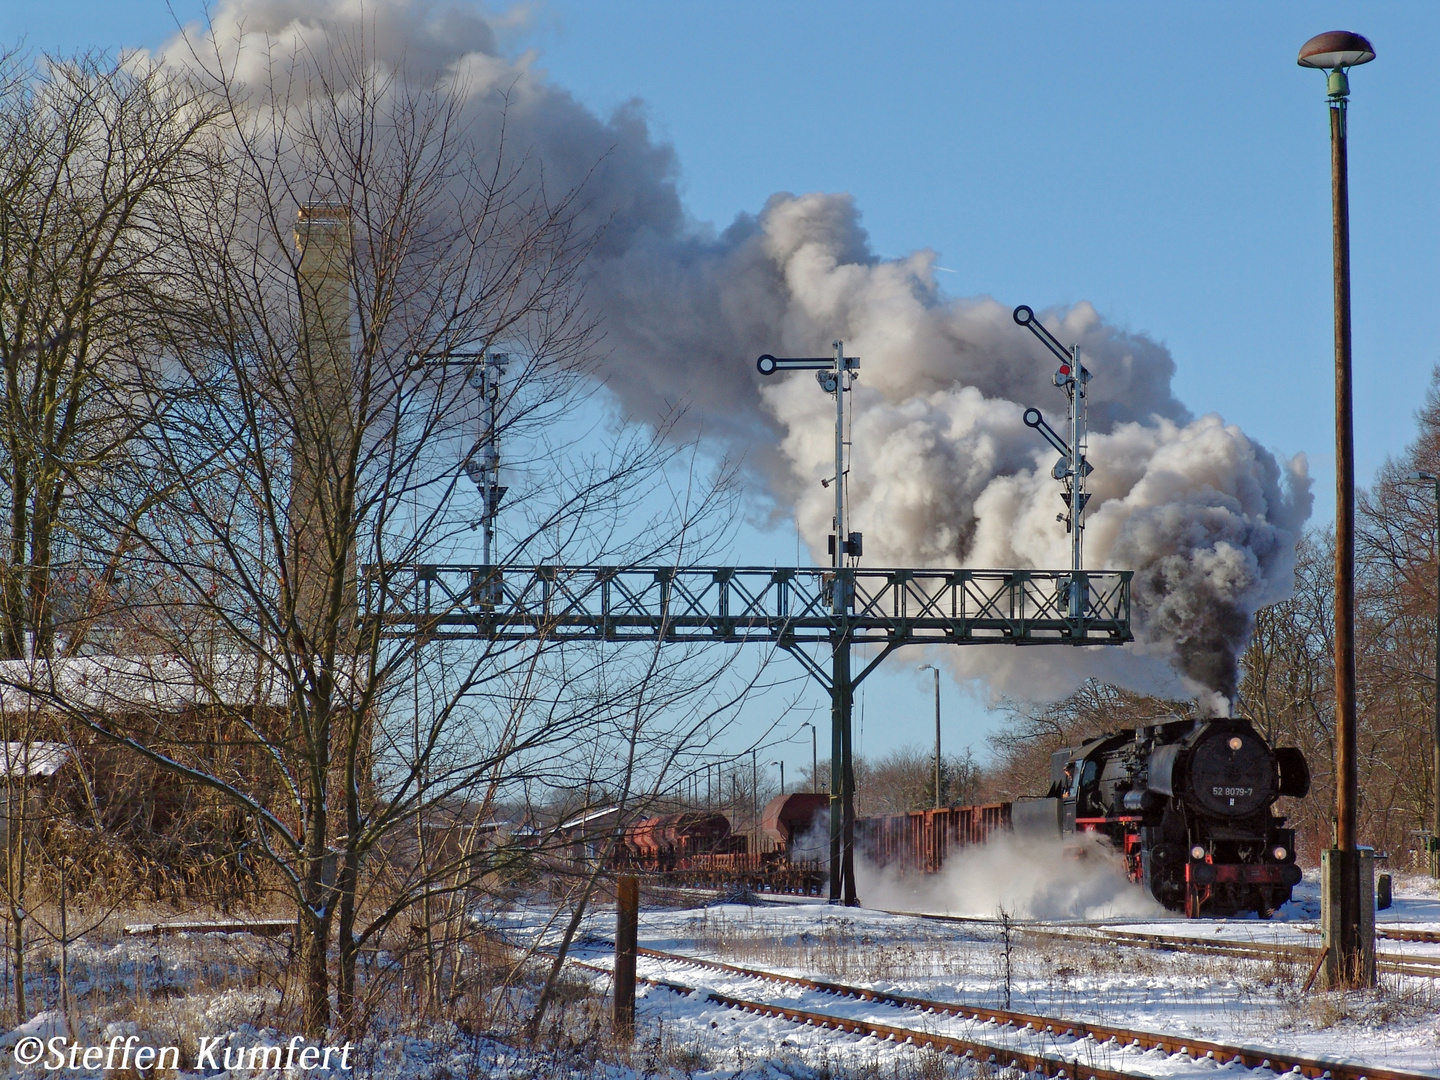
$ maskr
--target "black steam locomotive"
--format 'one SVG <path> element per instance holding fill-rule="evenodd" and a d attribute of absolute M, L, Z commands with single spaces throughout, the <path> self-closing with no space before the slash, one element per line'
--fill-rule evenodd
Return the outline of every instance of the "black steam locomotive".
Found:
<path fill-rule="evenodd" d="M 1023 832 L 1093 833 L 1105 838 L 1125 859 L 1129 874 L 1163 905 L 1191 917 L 1226 916 L 1253 910 L 1264 919 L 1289 898 L 1302 873 L 1295 863 L 1294 833 L 1271 807 L 1279 796 L 1303 797 L 1309 791 L 1310 775 L 1304 756 L 1298 748 L 1272 748 L 1249 721 L 1238 717 L 1165 723 L 1111 733 L 1052 755 L 1052 785 L 1045 798 L 1017 800 L 1012 807 L 1012 827 Z"/>

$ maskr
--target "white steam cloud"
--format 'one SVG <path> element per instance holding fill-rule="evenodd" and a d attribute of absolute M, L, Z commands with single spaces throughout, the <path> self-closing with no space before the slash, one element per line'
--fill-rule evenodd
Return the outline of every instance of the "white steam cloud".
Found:
<path fill-rule="evenodd" d="M 620 362 L 611 383 L 633 408 L 656 408 L 655 394 L 687 394 L 769 423 L 779 434 L 779 455 L 760 460 L 771 490 L 784 505 L 794 506 L 799 528 L 817 558 L 823 558 L 833 514 L 832 496 L 819 483 L 833 473 L 833 403 L 803 374 L 761 381 L 744 361 L 759 353 L 823 356 L 835 337 L 863 361 L 854 407 L 849 487 L 852 527 L 864 532 L 867 565 L 1066 568 L 1069 558 L 1058 485 L 1048 473 L 1055 455 L 1021 420 L 1024 405 L 1037 405 L 1057 418 L 1064 399 L 1050 383 L 1055 361 L 994 300 L 949 300 L 937 289 L 931 252 L 885 261 L 871 253 L 851 199 L 842 195 L 778 196 L 754 220 L 742 219 L 716 241 L 640 245 L 603 268 L 595 284 L 610 316 Z M 1062 341 L 1078 341 L 1091 371 L 1090 503 L 1086 534 L 1087 566 L 1133 570 L 1137 644 L 1120 650 L 1022 650 L 1001 646 L 949 651 L 958 675 L 984 678 L 994 690 L 1032 696 L 1063 694 L 1089 674 L 1151 692 L 1234 697 L 1237 660 L 1258 607 L 1289 595 L 1296 543 L 1311 504 L 1304 459 L 1281 461 L 1214 415 L 1194 419 L 1170 391 L 1175 362 L 1159 343 L 1106 325 L 1088 304 L 1043 316 Z"/>
<path fill-rule="evenodd" d="M 761 380 L 752 364 L 758 354 L 824 355 L 837 337 L 863 362 L 855 401 L 850 487 L 853 527 L 865 532 L 866 566 L 1066 567 L 1069 555 L 1058 485 L 1048 474 L 1054 455 L 1020 420 L 1027 404 L 1058 417 L 1064 399 L 1050 384 L 1054 360 L 1012 321 L 1008 303 L 946 298 L 936 284 L 932 251 L 886 260 L 873 253 L 849 195 L 779 195 L 717 235 L 686 220 L 677 192 L 675 154 L 652 139 L 638 105 L 601 120 L 536 71 L 534 56 L 504 56 L 490 22 L 476 9 L 406 0 L 228 0 L 215 9 L 210 39 L 243 79 L 259 80 L 363 43 L 368 63 L 390 66 L 413 85 L 455 84 L 468 94 L 467 121 L 480 144 L 499 140 L 502 99 L 509 152 L 527 158 L 557 193 L 585 184 L 587 214 L 606 231 L 588 269 L 589 297 L 607 328 L 607 382 L 631 416 L 644 421 L 686 402 L 706 432 L 744 450 L 779 508 L 793 508 L 801 534 L 821 560 L 831 523 L 830 495 L 818 483 L 833 472 L 833 404 L 806 375 Z M 1077 341 L 1092 372 L 1087 566 L 1135 571 L 1136 644 L 1118 649 L 1017 649 L 998 646 L 948 651 L 959 677 L 984 678 L 995 693 L 1062 695 L 1090 674 L 1148 692 L 1234 697 L 1237 659 L 1258 608 L 1291 592 L 1295 546 L 1312 504 L 1304 459 L 1281 460 L 1215 415 L 1194 418 L 1171 392 L 1175 362 L 1164 345 L 1107 324 L 1087 303 L 1041 315 L 1062 342 Z M 190 64 L 190 46 L 175 42 L 166 59 Z"/>
<path fill-rule="evenodd" d="M 1165 917 L 1167 912 L 1138 885 L 1127 879 L 1122 859 L 1107 845 L 1089 833 L 1062 840 L 999 833 L 984 844 L 964 848 L 948 857 L 938 874 L 902 874 L 892 869 L 878 869 L 866 859 L 856 859 L 857 891 L 866 907 L 987 918 L 1003 912 L 1020 919 L 1086 920 Z M 1056 866 L 1064 866 L 1065 873 L 1056 873 Z"/>

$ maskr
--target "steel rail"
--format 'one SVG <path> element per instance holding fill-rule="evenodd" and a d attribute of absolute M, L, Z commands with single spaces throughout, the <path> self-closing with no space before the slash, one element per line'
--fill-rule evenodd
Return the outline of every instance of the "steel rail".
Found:
<path fill-rule="evenodd" d="M 1201 955 L 1221 955 L 1260 959 L 1289 959 L 1304 962 L 1313 962 L 1318 959 L 1320 950 L 1309 946 L 1227 940 L 1214 940 L 1126 931 L 1098 930 L 1088 933 L 1068 933 L 1061 931 L 1019 927 L 1017 931 L 1035 936 L 1079 942 L 1127 945 L 1162 951 L 1183 952 Z M 1377 958 L 1377 970 L 1388 973 L 1440 979 L 1440 957 L 1422 956 L 1393 953 L 1380 953 Z"/>
<path fill-rule="evenodd" d="M 1268 1068 L 1279 1074 L 1294 1072 L 1315 1080 L 1422 1080 L 1424 1074 L 1312 1058 L 1279 1051 L 1229 1045 L 1215 1042 L 1019 1012 L 937 1001 L 798 976 L 790 976 L 685 955 L 641 948 L 640 955 L 813 990 L 915 1010 L 948 1015 L 983 1023 L 1091 1040 L 1100 1045 L 1114 1041 L 1119 1047 L 1136 1047 L 1199 1058 L 1209 1057 L 1222 1064 L 1237 1061 L 1251 1069 Z"/>
<path fill-rule="evenodd" d="M 1393 926 L 1378 926 L 1376 930 L 1376 936 L 1382 939 L 1402 941 L 1412 941 L 1428 943 L 1440 943 L 1440 931 L 1434 931 L 1404 928 Z M 1305 933 L 1320 933 L 1318 928 L 1312 929 L 1306 928 Z"/>
<path fill-rule="evenodd" d="M 1114 930 L 1095 924 L 1078 924 L 1087 928 L 1083 933 L 1050 927 L 1014 923 L 1011 928 L 1016 933 L 1074 943 L 1107 944 L 1204 955 L 1225 955 L 1259 960 L 1281 958 L 1310 963 L 1319 959 L 1320 950 L 1311 946 L 1210 939 Z M 1377 970 L 1388 973 L 1440 979 L 1440 956 L 1418 955 L 1391 952 L 1377 954 Z M 947 922 L 999 925 L 996 920 L 986 917 L 960 916 L 915 912 L 887 911 L 887 913 Z M 1377 931 L 1378 936 L 1396 940 L 1440 942 L 1440 932 L 1398 929 L 1394 931 Z M 1319 933 L 1306 927 L 1304 933 Z"/>
<path fill-rule="evenodd" d="M 1023 1051 L 986 1042 L 886 1024 L 871 1020 L 859 1020 L 768 1002 L 758 1002 L 702 988 L 688 986 L 668 980 L 636 975 L 636 981 L 685 996 L 702 995 L 706 1001 L 747 1013 L 780 1018 L 809 1026 L 925 1047 L 981 1060 L 1000 1067 L 1021 1068 L 1027 1072 L 1068 1080 L 1155 1080 L 1155 1075 L 1081 1064 L 1078 1057 Z M 611 968 L 572 959 L 576 966 L 614 976 Z M 1395 1074 L 1394 1078 L 1378 1077 L 1373 1080 L 1422 1080 Z M 655 955 L 652 950 L 640 949 L 640 955 Z"/>

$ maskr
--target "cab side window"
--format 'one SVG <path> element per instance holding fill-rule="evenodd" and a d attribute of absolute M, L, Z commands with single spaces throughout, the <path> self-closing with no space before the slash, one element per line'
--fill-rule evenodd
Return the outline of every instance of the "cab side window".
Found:
<path fill-rule="evenodd" d="M 1082 813 L 1089 813 L 1095 811 L 1093 804 L 1099 770 L 1098 762 L 1094 760 L 1087 760 L 1078 775 L 1078 781 L 1075 792 L 1077 799 L 1077 809 Z"/>

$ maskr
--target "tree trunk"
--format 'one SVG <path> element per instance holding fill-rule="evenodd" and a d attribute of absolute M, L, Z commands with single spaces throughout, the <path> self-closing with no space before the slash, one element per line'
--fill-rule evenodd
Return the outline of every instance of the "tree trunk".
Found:
<path fill-rule="evenodd" d="M 356 918 L 356 897 L 358 878 L 358 858 L 348 852 L 337 880 L 339 907 L 338 944 L 339 952 L 339 973 L 337 993 L 337 1005 L 338 1021 L 343 1035 L 350 1039 L 358 1034 L 358 1019 L 355 1014 L 356 1004 L 355 982 L 358 951 L 354 938 L 354 929 Z"/>
<path fill-rule="evenodd" d="M 298 922 L 298 949 L 303 987 L 302 1028 L 308 1037 L 317 1039 L 326 1036 L 330 1026 L 330 1014 L 328 964 L 329 911 L 322 909 L 321 917 L 316 917 L 316 909 L 309 901 L 301 906 Z M 317 895 L 314 900 L 322 901 Z"/>
<path fill-rule="evenodd" d="M 329 1030 L 331 1018 L 329 994 L 328 945 L 334 908 L 335 864 L 326 844 L 328 815 L 324 811 L 325 788 L 322 771 L 317 769 L 315 774 L 321 778 L 311 796 L 312 809 L 307 834 L 303 896 L 298 925 L 298 948 L 303 984 L 303 1026 L 305 1034 L 313 1039 L 323 1037 Z M 323 765 L 323 750 L 319 756 Z"/>
<path fill-rule="evenodd" d="M 11 931 L 12 972 L 15 997 L 15 1025 L 21 1025 L 29 1019 L 25 983 L 26 960 L 25 941 L 26 900 L 25 831 L 27 825 L 23 781 L 7 780 L 4 786 L 5 885 Z M 16 734 L 6 730 L 6 736 Z"/>
<path fill-rule="evenodd" d="M 5 568 L 4 595 L 4 633 L 0 645 L 7 659 L 20 659 L 24 657 L 24 592 L 22 577 L 27 560 L 26 543 L 28 532 L 27 506 L 29 495 L 27 478 L 23 469 L 15 467 L 11 479 L 11 500 L 9 551 L 9 566 Z"/>
<path fill-rule="evenodd" d="M 11 903 L 10 908 L 12 935 L 12 965 L 15 999 L 15 1023 L 17 1027 L 28 1020 L 28 1009 L 26 1000 L 25 983 L 24 916 L 18 905 Z"/>

